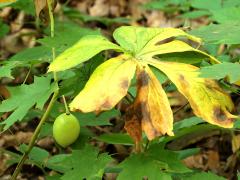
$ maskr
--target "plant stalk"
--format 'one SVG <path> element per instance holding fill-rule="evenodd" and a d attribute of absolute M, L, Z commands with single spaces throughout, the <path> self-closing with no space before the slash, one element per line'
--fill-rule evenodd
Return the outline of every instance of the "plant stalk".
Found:
<path fill-rule="evenodd" d="M 11 180 L 16 180 L 17 177 L 21 170 L 24 163 L 27 159 L 29 154 L 34 146 L 40 132 L 42 126 L 48 117 L 51 111 L 54 104 L 57 99 L 59 92 L 58 86 L 57 83 L 57 76 L 56 72 L 53 73 L 54 79 L 55 84 L 56 82 L 57 87 L 53 94 L 49 104 L 38 125 L 34 132 L 27 149 L 25 153 L 23 155 L 21 159 L 18 163 L 17 167 L 16 167 L 14 172 L 12 176 L 11 175 Z M 49 11 L 50 23 L 51 36 L 53 39 L 54 35 L 54 21 L 53 12 L 51 4 L 52 4 L 52 0 L 47 0 L 48 7 Z M 53 46 L 52 51 L 52 55 L 53 61 L 55 58 L 55 49 Z"/>

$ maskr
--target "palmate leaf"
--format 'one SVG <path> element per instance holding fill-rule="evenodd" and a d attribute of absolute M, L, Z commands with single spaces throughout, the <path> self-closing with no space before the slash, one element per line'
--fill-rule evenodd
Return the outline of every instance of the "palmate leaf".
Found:
<path fill-rule="evenodd" d="M 70 105 L 70 109 L 73 111 L 75 110 L 79 110 L 83 112 L 100 111 L 108 110 L 113 108 L 127 93 L 128 87 L 129 89 L 130 82 L 135 72 L 136 64 L 130 56 L 122 55 L 115 58 L 108 60 L 99 66 L 93 73 L 89 80 L 86 84 L 84 88 L 75 98 Z"/>
<path fill-rule="evenodd" d="M 178 89 L 188 100 L 196 115 L 202 118 L 212 124 L 218 125 L 222 127 L 231 128 L 233 125 L 233 118 L 237 117 L 229 113 L 234 109 L 233 103 L 230 98 L 218 85 L 214 80 L 207 79 L 201 78 L 199 76 L 198 68 L 194 66 L 186 64 L 181 63 L 169 62 L 162 62 L 154 59 L 147 61 L 152 65 L 160 70 L 166 74 L 172 82 L 176 85 Z"/>
<path fill-rule="evenodd" d="M 181 41 L 177 40 L 171 41 L 171 42 L 158 45 L 159 42 L 164 42 L 164 40 L 168 40 L 169 38 L 178 37 L 185 37 L 197 43 L 201 43 L 201 39 L 197 37 L 190 35 L 179 29 L 173 28 L 147 28 L 141 27 L 123 26 L 114 31 L 113 35 L 115 39 L 124 49 L 132 54 L 138 59 L 144 60 L 152 57 L 156 55 L 163 54 L 178 52 L 186 52 L 191 51 L 199 53 L 204 55 L 208 58 L 214 63 L 220 63 L 217 59 L 211 56 L 206 53 L 196 49 Z"/>
<path fill-rule="evenodd" d="M 177 37 L 181 36 L 186 37 L 189 39 L 198 43 L 201 43 L 201 39 L 186 33 L 182 30 L 174 28 L 150 28 L 140 27 L 126 26 L 122 26 L 114 31 L 113 35 L 115 40 L 119 43 L 121 47 L 125 49 L 127 51 L 132 53 L 132 54 L 137 56 L 139 52 L 140 53 L 143 52 L 147 49 L 152 48 L 152 46 L 159 42 L 167 39 L 173 37 Z"/>
<path fill-rule="evenodd" d="M 20 86 L 14 87 L 9 87 L 8 90 L 10 91 L 11 97 L 0 104 L 0 112 L 7 112 L 14 111 L 7 119 L 0 123 L 4 125 L 4 130 L 8 129 L 8 128 L 16 122 L 22 120 L 27 113 L 30 108 L 36 104 L 36 108 L 42 109 L 44 105 L 45 101 L 46 102 L 53 91 L 55 87 L 50 85 L 50 81 L 51 79 L 47 77 L 35 77 L 34 82 L 33 84 L 27 85 L 24 84 Z"/>
<path fill-rule="evenodd" d="M 121 48 L 115 44 L 111 43 L 108 39 L 102 36 L 98 35 L 89 35 L 82 38 L 76 43 L 74 45 L 67 49 L 62 53 L 50 64 L 48 72 L 49 71 L 62 71 L 71 68 L 88 60 L 94 56 L 95 55 L 104 50 L 112 49 L 121 51 Z"/>

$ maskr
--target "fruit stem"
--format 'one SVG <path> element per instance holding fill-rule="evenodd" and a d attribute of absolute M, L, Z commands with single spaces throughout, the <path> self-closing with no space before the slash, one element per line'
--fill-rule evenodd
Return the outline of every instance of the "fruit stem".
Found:
<path fill-rule="evenodd" d="M 67 115 L 70 115 L 70 113 L 66 100 L 64 95 L 62 95 L 63 101 L 65 106 L 65 110 Z"/>
<path fill-rule="evenodd" d="M 12 176 L 11 175 L 11 180 L 16 180 L 17 177 L 21 170 L 24 163 L 27 159 L 29 154 L 34 146 L 40 132 L 42 126 L 48 117 L 51 111 L 54 104 L 57 99 L 59 92 L 59 90 L 57 76 L 56 72 L 53 72 L 54 80 L 56 87 L 49 104 L 38 125 L 34 132 L 27 149 L 24 153 L 19 162 Z M 50 24 L 51 38 L 55 37 L 54 36 L 54 23 L 53 10 L 51 5 L 52 1 L 53 0 L 47 0 L 48 9 L 49 9 Z M 53 61 L 55 58 L 55 49 L 53 46 L 52 51 L 52 55 Z"/>

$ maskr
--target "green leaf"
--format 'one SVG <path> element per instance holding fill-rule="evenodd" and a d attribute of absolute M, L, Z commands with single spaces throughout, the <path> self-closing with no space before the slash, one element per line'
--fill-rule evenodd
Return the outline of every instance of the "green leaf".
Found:
<path fill-rule="evenodd" d="M 228 78 L 229 76 L 230 83 L 233 83 L 239 80 L 240 78 L 240 64 L 238 63 L 229 63 L 225 62 L 225 63 L 218 64 L 210 66 L 208 66 L 204 67 L 199 70 L 201 74 L 200 73 L 200 77 L 206 78 L 217 79 L 221 79 L 227 76 Z"/>
<path fill-rule="evenodd" d="M 201 39 L 190 35 L 179 29 L 173 28 L 146 28 L 142 27 L 126 26 L 122 26 L 114 31 L 113 35 L 115 40 L 120 44 L 120 46 L 124 48 L 124 49 L 132 54 L 137 57 L 138 55 L 139 54 L 144 52 L 145 53 L 150 50 L 157 43 L 169 38 L 183 36 L 188 38 L 196 42 L 200 43 Z"/>
<path fill-rule="evenodd" d="M 226 23 L 233 22 L 235 21 L 240 22 L 240 8 L 238 7 L 232 7 L 230 8 L 224 8 L 212 11 L 211 11 L 213 14 L 212 19 L 220 23 Z"/>
<path fill-rule="evenodd" d="M 35 8 L 32 0 L 17 0 L 16 2 L 11 4 L 10 6 L 16 9 L 22 10 L 27 13 L 33 15 L 35 15 Z"/>
<path fill-rule="evenodd" d="M 184 180 L 200 180 L 204 179 L 209 180 L 225 180 L 225 178 L 218 176 L 217 175 L 210 172 L 200 172 L 202 173 L 197 173 L 189 177 L 184 177 Z"/>
<path fill-rule="evenodd" d="M 153 159 L 154 157 L 154 159 L 167 164 L 168 165 L 167 170 L 170 172 L 180 173 L 184 173 L 191 172 L 191 170 L 186 167 L 182 162 L 179 157 L 178 153 L 174 152 L 175 151 L 165 150 L 164 147 L 160 144 L 154 144 L 150 146 L 147 152 Z"/>
<path fill-rule="evenodd" d="M 104 134 L 97 137 L 96 138 L 97 140 L 102 141 L 109 144 L 117 144 L 130 145 L 130 146 L 134 145 L 134 143 L 131 137 L 127 134 L 124 134 L 116 133 L 114 134 Z"/>
<path fill-rule="evenodd" d="M 120 112 L 118 110 L 114 109 L 112 109 L 112 110 L 104 112 L 99 115 L 97 115 L 94 113 L 74 113 L 75 116 L 79 119 L 81 126 L 98 126 L 109 125 L 113 125 L 108 121 L 112 118 L 115 117 L 120 116 Z"/>
<path fill-rule="evenodd" d="M 45 150 L 41 148 L 37 147 L 33 147 L 33 148 L 29 154 L 29 159 L 33 161 L 35 163 L 41 165 L 43 165 L 46 160 L 47 159 L 49 155 L 48 151 Z M 21 144 L 19 148 L 22 153 L 26 152 L 28 146 L 24 144 Z"/>
<path fill-rule="evenodd" d="M 66 50 L 61 54 L 50 64 L 49 68 L 49 72 L 52 71 L 62 71 L 71 68 L 88 60 L 100 52 L 104 50 L 113 49 L 117 50 L 121 50 L 122 49 L 118 46 L 110 42 L 109 40 L 102 36 L 98 35 L 90 35 L 86 36 L 81 39 L 71 47 Z"/>
<path fill-rule="evenodd" d="M 203 16 L 207 16 L 211 15 L 211 13 L 207 11 L 203 10 L 197 10 L 193 11 L 187 12 L 179 16 L 180 17 L 182 18 L 195 19 L 199 18 Z"/>
<path fill-rule="evenodd" d="M 50 62 L 52 58 L 51 52 L 51 48 L 43 46 L 36 46 L 38 47 L 28 48 L 23 50 L 13 56 L 8 60 L 13 61 L 19 61 L 23 62 L 27 64 L 28 63 L 45 62 Z"/>
<path fill-rule="evenodd" d="M 4 37 L 9 31 L 9 26 L 7 24 L 3 23 L 3 22 L 0 18 L 0 38 Z"/>
<path fill-rule="evenodd" d="M 71 169 L 71 155 L 69 154 L 59 154 L 55 155 L 49 158 L 46 162 L 45 166 L 53 170 L 63 173 L 67 171 L 70 171 Z"/>
<path fill-rule="evenodd" d="M 117 180 L 125 180 L 129 179 L 134 180 L 139 180 L 147 178 L 149 180 L 160 180 L 158 179 L 165 180 L 170 180 L 172 179 L 171 176 L 161 171 L 161 169 L 165 169 L 167 166 L 167 164 L 155 160 L 148 156 L 144 154 L 133 154 L 125 160 L 118 166 L 124 169 L 120 172 L 118 178 L 117 176 Z"/>
<path fill-rule="evenodd" d="M 211 24 L 207 26 L 204 26 L 194 30 L 190 31 L 190 33 L 197 36 L 202 38 L 205 42 L 215 44 L 240 44 L 240 37 L 238 34 L 240 30 L 240 23 L 238 22 L 225 22 L 227 23 L 219 24 Z"/>
<path fill-rule="evenodd" d="M 182 120 L 175 123 L 174 124 L 174 131 L 177 131 L 183 128 L 190 127 L 194 125 L 196 125 L 200 123 L 201 123 L 205 122 L 200 118 L 195 116 L 193 117 L 187 118 Z"/>
<path fill-rule="evenodd" d="M 191 5 L 192 7 L 200 9 L 213 10 L 215 9 L 218 10 L 222 8 L 222 1 L 220 0 L 210 0 L 212 1 L 204 0 L 191 0 Z"/>
<path fill-rule="evenodd" d="M 72 154 L 71 159 L 72 162 L 71 167 L 72 169 L 66 172 L 61 178 L 63 180 L 67 180 L 86 179 L 90 179 L 88 180 L 95 179 L 102 179 L 102 178 L 106 165 L 111 161 L 111 157 L 105 153 L 101 154 L 94 148 L 92 146 L 86 145 L 84 149 L 82 150 L 74 150 Z"/>
<path fill-rule="evenodd" d="M 13 68 L 18 67 L 25 64 L 22 63 L 17 61 L 6 61 L 8 62 L 4 62 L 0 68 L 0 77 L 6 77 L 14 79 L 12 78 L 14 78 L 11 73 Z"/>
<path fill-rule="evenodd" d="M 45 101 L 46 102 L 53 91 L 54 89 L 54 85 L 50 86 L 50 78 L 46 77 L 35 77 L 34 83 L 29 85 L 25 85 L 25 84 L 15 87 L 8 87 L 9 92 L 10 90 L 11 97 L 0 104 L 0 112 L 7 112 L 14 111 L 6 120 L 0 123 L 0 124 L 4 124 L 4 130 L 6 130 L 7 129 L 17 121 L 21 121 L 27 113 L 31 107 L 35 105 L 36 103 L 36 108 L 42 109 L 44 105 Z"/>

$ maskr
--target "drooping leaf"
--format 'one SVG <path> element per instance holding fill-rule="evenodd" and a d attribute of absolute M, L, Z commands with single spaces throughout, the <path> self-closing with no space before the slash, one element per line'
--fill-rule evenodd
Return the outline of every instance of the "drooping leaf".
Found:
<path fill-rule="evenodd" d="M 70 109 L 73 111 L 78 110 L 83 112 L 102 111 L 112 109 L 127 93 L 128 88 L 131 80 L 134 75 L 136 66 L 135 62 L 130 57 L 125 55 L 122 55 L 115 58 L 113 58 L 105 62 L 98 67 L 96 69 L 93 73 L 89 80 L 86 84 L 84 88 L 75 98 L 70 105 Z"/>
<path fill-rule="evenodd" d="M 135 100 L 133 110 L 131 109 L 129 115 L 133 111 L 135 114 L 135 116 L 126 117 L 141 123 L 142 130 L 146 133 L 147 137 L 151 140 L 159 136 L 164 134 L 173 135 L 172 128 L 173 130 L 173 116 L 171 108 L 167 97 L 161 85 L 155 76 L 147 65 L 142 66 L 138 66 L 137 75 L 137 86 L 138 90 L 137 96 Z"/>
<path fill-rule="evenodd" d="M 199 43 L 201 42 L 201 39 L 186 33 L 182 30 L 174 28 L 146 28 L 142 27 L 126 26 L 122 26 L 114 31 L 113 35 L 115 40 L 127 51 L 131 52 L 132 54 L 136 56 L 140 53 L 144 51 L 146 50 L 144 49 L 149 49 L 157 43 L 170 38 L 172 37 L 176 37 L 183 36 L 196 42 Z"/>
<path fill-rule="evenodd" d="M 74 45 L 67 49 L 62 53 L 50 64 L 49 68 L 49 72 L 52 71 L 62 71 L 73 67 L 88 60 L 100 52 L 104 50 L 112 49 L 121 51 L 121 48 L 115 44 L 111 43 L 108 39 L 102 36 L 98 35 L 90 35 L 82 38 L 76 43 Z"/>
<path fill-rule="evenodd" d="M 166 74 L 172 82 L 176 85 L 178 89 L 188 100 L 196 115 L 202 118 L 206 121 L 213 124 L 221 126 L 221 127 L 230 128 L 233 126 L 233 119 L 237 117 L 230 113 L 234 107 L 233 103 L 231 99 L 218 85 L 214 80 L 206 79 L 197 77 L 199 76 L 198 68 L 194 66 L 186 64 L 180 63 L 168 62 L 164 62 L 158 61 L 153 59 L 148 62 Z"/>
<path fill-rule="evenodd" d="M 225 62 L 227 63 L 223 63 L 210 66 L 207 66 L 200 69 L 200 77 L 207 78 L 216 79 L 220 79 L 225 77 L 229 77 L 229 79 L 230 83 L 234 83 L 238 81 L 240 78 L 240 64 L 238 63 L 229 63 Z"/>
<path fill-rule="evenodd" d="M 124 169 L 119 173 L 119 177 L 118 175 L 117 180 L 125 180 L 130 178 L 132 180 L 139 180 L 147 178 L 147 179 L 152 180 L 159 180 L 157 179 L 166 180 L 170 180 L 172 179 L 170 175 L 161 171 L 161 169 L 165 169 L 167 166 L 168 165 L 162 162 L 158 161 L 144 154 L 133 154 L 125 160 L 118 166 Z"/>
<path fill-rule="evenodd" d="M 105 153 L 101 154 L 94 148 L 88 145 L 82 150 L 74 150 L 71 157 L 72 164 L 70 165 L 72 166 L 70 170 L 65 173 L 61 178 L 62 180 L 66 180 L 85 179 L 102 179 L 103 174 L 106 166 L 111 160 L 111 157 Z"/>
<path fill-rule="evenodd" d="M 7 112 L 14 111 L 6 120 L 0 123 L 4 125 L 4 130 L 6 130 L 7 129 L 17 121 L 21 121 L 27 113 L 30 108 L 36 104 L 36 108 L 42 109 L 44 105 L 45 101 L 46 102 L 53 91 L 55 87 L 50 85 L 50 78 L 46 77 L 35 77 L 34 83 L 29 85 L 24 84 L 20 86 L 14 87 L 9 87 L 8 90 L 10 91 L 11 97 L 0 104 L 0 112 Z"/>

